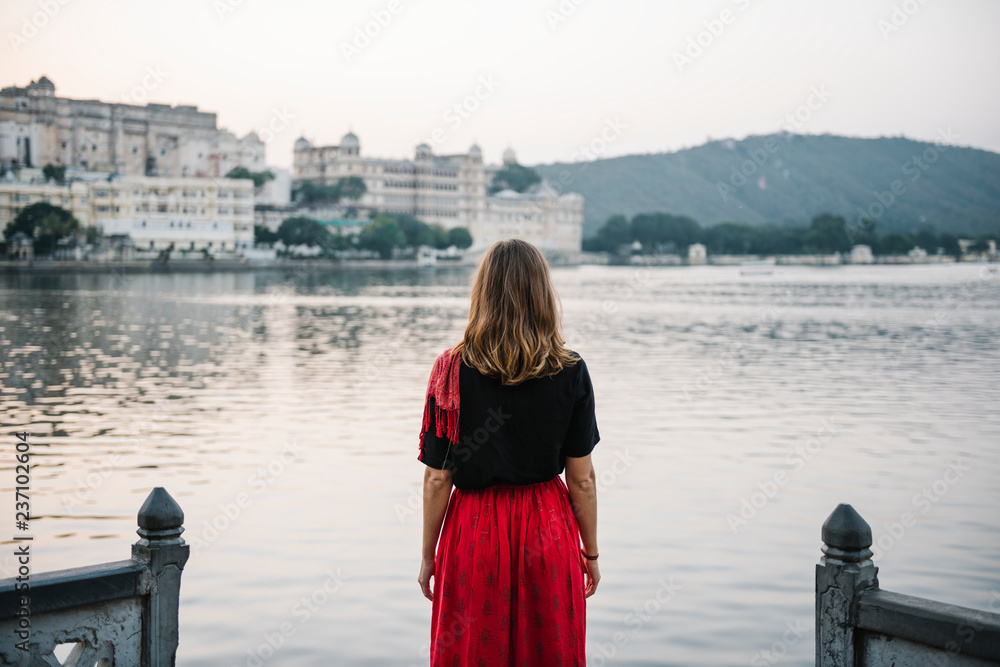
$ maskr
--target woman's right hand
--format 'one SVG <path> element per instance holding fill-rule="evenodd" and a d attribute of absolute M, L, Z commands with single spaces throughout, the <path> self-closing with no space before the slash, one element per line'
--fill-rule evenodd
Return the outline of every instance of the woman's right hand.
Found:
<path fill-rule="evenodd" d="M 435 576 L 436 565 L 435 558 L 425 558 L 421 559 L 421 564 L 417 580 L 424 596 L 429 600 L 433 602 L 433 593 L 431 589 L 430 582 L 431 578 Z"/>
<path fill-rule="evenodd" d="M 595 593 L 601 577 L 597 560 L 583 559 L 585 570 L 585 598 L 588 598 Z"/>

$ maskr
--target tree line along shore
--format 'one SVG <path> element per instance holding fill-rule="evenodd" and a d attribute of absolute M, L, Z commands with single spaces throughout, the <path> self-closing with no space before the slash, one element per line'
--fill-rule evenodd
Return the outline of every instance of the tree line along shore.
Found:
<path fill-rule="evenodd" d="M 690 217 L 656 212 L 638 214 L 629 219 L 622 215 L 615 215 L 608 218 L 592 237 L 584 238 L 583 251 L 612 254 L 684 254 L 693 244 L 702 244 L 709 255 L 826 255 L 836 253 L 850 253 L 857 245 L 867 246 L 875 256 L 905 255 L 919 248 L 930 255 L 952 256 L 957 259 L 968 254 L 995 254 L 1000 233 L 995 232 L 976 235 L 937 233 L 928 227 L 921 227 L 913 232 L 892 232 L 880 235 L 875 221 L 864 219 L 850 223 L 842 217 L 826 213 L 815 216 L 808 225 L 753 224 L 726 222 L 704 227 Z"/>

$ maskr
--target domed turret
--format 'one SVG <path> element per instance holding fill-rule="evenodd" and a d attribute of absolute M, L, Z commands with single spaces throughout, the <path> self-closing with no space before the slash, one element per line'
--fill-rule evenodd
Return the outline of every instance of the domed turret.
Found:
<path fill-rule="evenodd" d="M 420 143 L 416 148 L 416 160 L 431 159 L 432 155 L 432 150 L 430 146 L 425 143 Z"/>
<path fill-rule="evenodd" d="M 343 136 L 340 143 L 341 148 L 360 148 L 360 143 L 358 138 L 353 132 L 349 132 Z"/>
<path fill-rule="evenodd" d="M 352 156 L 358 156 L 360 149 L 360 143 L 358 137 L 353 132 L 349 132 L 342 137 L 339 148 L 339 152 L 341 155 Z"/>
<path fill-rule="evenodd" d="M 517 160 L 515 152 L 512 148 L 508 148 L 504 151 L 502 159 L 505 165 L 513 164 L 517 164 Z"/>
<path fill-rule="evenodd" d="M 303 136 L 297 139 L 294 145 L 294 151 L 301 151 L 310 150 L 312 147 L 311 143 Z"/>
<path fill-rule="evenodd" d="M 55 87 L 52 81 L 48 77 L 43 75 L 38 81 L 32 81 L 27 87 L 29 95 L 37 97 L 54 97 Z"/>
<path fill-rule="evenodd" d="M 477 144 L 473 144 L 470 148 L 468 154 L 472 161 L 478 163 L 482 163 L 482 153 L 481 149 Z"/>

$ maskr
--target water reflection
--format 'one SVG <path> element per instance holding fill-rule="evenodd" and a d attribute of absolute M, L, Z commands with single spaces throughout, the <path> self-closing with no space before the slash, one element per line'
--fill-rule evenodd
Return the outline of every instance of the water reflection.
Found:
<path fill-rule="evenodd" d="M 182 665 L 248 664 L 266 636 L 287 621 L 295 629 L 271 664 L 419 664 L 426 649 L 429 612 L 414 583 L 420 530 L 416 438 L 429 363 L 465 328 L 469 270 L 445 267 L 434 271 L 298 271 L 285 274 L 6 276 L 0 279 L 0 385 L 4 432 L 28 430 L 37 444 L 33 485 L 39 570 L 126 558 L 138 508 L 151 486 L 165 485 L 183 506 L 192 554 L 182 585 Z M 602 436 L 595 458 L 601 477 L 601 538 L 606 581 L 588 609 L 590 641 L 595 651 L 620 631 L 627 638 L 613 664 L 743 665 L 782 636 L 788 622 L 808 625 L 807 638 L 789 649 L 781 664 L 812 664 L 812 566 L 819 555 L 819 526 L 838 501 L 853 502 L 880 535 L 958 455 L 971 462 L 972 470 L 879 558 L 884 587 L 983 608 L 1000 584 L 997 472 L 1000 289 L 974 266 L 778 269 L 772 276 L 744 277 L 726 268 L 658 269 L 591 267 L 556 269 L 568 341 L 587 358 L 595 383 Z M 789 479 L 735 531 L 727 519 L 778 470 Z M 680 587 L 670 602 L 637 624 L 625 621 L 670 578 Z M 301 605 L 332 573 L 341 575 L 344 585 L 305 617 Z M 2 461 L 0 488 L 12 491 L 11 465 Z M 825 423 L 835 431 L 810 446 Z"/>

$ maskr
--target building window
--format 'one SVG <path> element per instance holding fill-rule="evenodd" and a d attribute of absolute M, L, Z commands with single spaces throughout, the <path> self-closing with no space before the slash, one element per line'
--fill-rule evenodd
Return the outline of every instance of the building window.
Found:
<path fill-rule="evenodd" d="M 132 147 L 131 152 L 133 155 L 137 155 L 138 153 L 138 147 Z"/>

